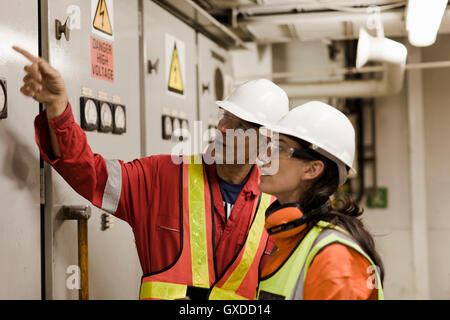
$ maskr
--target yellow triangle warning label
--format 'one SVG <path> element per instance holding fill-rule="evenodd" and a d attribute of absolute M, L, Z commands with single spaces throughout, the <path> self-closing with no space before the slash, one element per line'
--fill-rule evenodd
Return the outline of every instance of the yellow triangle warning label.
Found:
<path fill-rule="evenodd" d="M 183 94 L 184 92 L 182 76 L 178 53 L 177 48 L 175 43 L 173 51 L 170 69 L 168 85 L 168 90 L 176 93 Z"/>
<path fill-rule="evenodd" d="M 98 30 L 112 36 L 112 30 L 111 21 L 109 15 L 108 9 L 106 4 L 106 0 L 98 0 L 97 8 L 95 14 L 93 23 L 93 27 Z"/>

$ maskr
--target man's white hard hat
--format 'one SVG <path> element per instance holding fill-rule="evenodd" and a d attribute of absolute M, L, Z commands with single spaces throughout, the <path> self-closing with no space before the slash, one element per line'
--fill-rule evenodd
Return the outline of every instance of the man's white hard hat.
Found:
<path fill-rule="evenodd" d="M 274 124 L 289 112 L 289 100 L 284 90 L 271 81 L 266 79 L 258 79 L 249 81 L 236 88 L 225 100 L 220 101 L 216 101 L 216 105 L 233 114 L 237 117 L 243 120 L 265 126 L 266 125 Z"/>

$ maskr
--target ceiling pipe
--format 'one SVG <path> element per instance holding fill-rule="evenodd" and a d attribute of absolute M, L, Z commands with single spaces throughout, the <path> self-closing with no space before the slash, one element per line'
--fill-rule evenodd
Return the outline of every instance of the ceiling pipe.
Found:
<path fill-rule="evenodd" d="M 358 74 L 380 72 L 384 72 L 384 66 L 380 65 L 375 66 L 369 66 L 358 69 L 355 67 L 330 68 L 326 70 L 313 70 L 315 69 L 308 70 L 289 72 L 279 72 L 268 74 L 258 74 L 237 78 L 235 79 L 236 83 L 243 83 L 250 80 L 264 78 L 268 78 L 272 80 L 286 78 L 303 78 L 306 80 L 313 76 L 323 75 L 325 77 L 349 74 Z M 450 68 L 450 59 L 445 61 L 439 61 L 415 63 L 406 64 L 405 71 L 414 70 L 431 69 L 446 68 Z"/>
<path fill-rule="evenodd" d="M 361 68 L 365 64 L 370 61 L 382 62 L 384 67 L 383 76 L 381 80 L 349 80 L 340 82 L 304 83 L 279 83 L 278 85 L 286 91 L 287 95 L 291 98 L 314 98 L 337 97 L 353 98 L 376 97 L 398 94 L 402 90 L 407 54 L 407 48 L 402 44 L 386 38 L 371 37 L 365 30 L 361 28 L 357 51 L 357 68 Z"/>
<path fill-rule="evenodd" d="M 220 30 L 226 35 L 232 39 L 237 47 L 240 47 L 244 49 L 248 49 L 246 45 L 243 40 L 232 31 L 225 26 L 216 19 L 201 7 L 198 4 L 191 0 L 183 0 L 200 14 L 204 16 L 209 22 Z"/>

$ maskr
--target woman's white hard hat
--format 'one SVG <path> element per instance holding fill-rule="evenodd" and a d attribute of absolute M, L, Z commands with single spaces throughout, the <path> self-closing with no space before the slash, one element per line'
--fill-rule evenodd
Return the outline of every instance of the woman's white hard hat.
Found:
<path fill-rule="evenodd" d="M 339 172 L 339 185 L 345 184 L 348 174 L 347 166 L 353 174 L 357 172 L 353 167 L 355 149 L 355 131 L 352 124 L 345 114 L 330 105 L 317 101 L 312 101 L 299 106 L 293 109 L 283 117 L 274 125 L 270 125 L 264 128 L 277 133 L 288 135 L 305 141 L 311 144 L 311 149 L 333 161 L 337 164 Z"/>

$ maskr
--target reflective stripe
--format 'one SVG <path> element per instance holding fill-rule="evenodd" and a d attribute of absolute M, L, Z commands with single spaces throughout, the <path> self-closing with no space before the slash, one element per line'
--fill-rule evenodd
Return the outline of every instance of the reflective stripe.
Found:
<path fill-rule="evenodd" d="M 192 273 L 192 285 L 195 287 L 210 288 L 209 278 L 208 257 L 206 229 L 205 204 L 203 166 L 201 156 L 191 156 L 190 163 L 188 167 L 189 185 L 189 218 L 190 238 Z"/>
<path fill-rule="evenodd" d="M 259 291 L 265 291 L 283 297 L 288 300 L 294 290 L 295 286 L 303 265 L 306 263 L 307 256 L 313 245 L 315 240 L 322 230 L 321 228 L 314 226 L 306 235 L 295 250 L 295 251 L 279 270 L 275 272 L 272 276 L 261 281 L 259 287 Z M 293 282 L 292 279 L 296 279 Z"/>
<path fill-rule="evenodd" d="M 231 289 L 227 288 L 214 287 L 209 297 L 209 300 L 250 300 L 246 298 L 235 293 L 235 291 L 231 291 Z"/>
<path fill-rule="evenodd" d="M 263 193 L 261 199 L 258 210 L 255 218 L 249 232 L 242 257 L 237 267 L 233 271 L 224 284 L 220 287 L 214 287 L 210 295 L 210 299 L 224 300 L 237 299 L 246 299 L 236 293 L 241 285 L 254 260 L 260 244 L 260 240 L 263 233 L 263 229 L 265 224 L 265 212 L 270 204 L 271 196 Z"/>
<path fill-rule="evenodd" d="M 108 178 L 105 187 L 102 202 L 102 209 L 112 214 L 116 213 L 118 205 L 120 199 L 122 184 L 122 176 L 121 165 L 118 160 L 105 160 L 107 168 L 108 174 Z"/>
<path fill-rule="evenodd" d="M 333 243 L 340 243 L 349 247 L 355 250 L 369 261 L 372 266 L 376 267 L 372 260 L 350 236 L 347 236 L 340 231 L 333 229 L 326 229 L 327 233 L 325 237 L 317 242 L 318 242 L 313 248 L 308 256 L 304 269 L 304 274 L 306 274 L 315 256 L 325 247 Z M 380 276 L 376 268 L 374 268 L 376 275 L 376 282 L 378 289 L 378 300 L 383 300 L 384 296 L 382 288 Z M 303 280 L 301 284 L 302 288 L 304 285 L 305 278 L 303 275 Z"/>
<path fill-rule="evenodd" d="M 312 236 L 310 239 L 310 245 L 307 247 L 309 248 L 305 253 L 305 255 L 302 261 L 302 268 L 298 280 L 296 284 L 293 288 L 295 288 L 293 295 L 290 299 L 297 300 L 303 300 L 303 295 L 305 275 L 305 271 L 308 259 L 308 253 L 310 254 L 315 245 L 320 241 L 333 232 L 337 232 L 341 231 L 343 234 L 343 236 L 347 234 L 347 231 L 339 227 L 330 224 L 330 223 L 322 221 L 317 222 L 317 229 L 315 233 L 315 240 Z"/>
<path fill-rule="evenodd" d="M 169 300 L 178 299 L 182 299 L 186 297 L 187 285 L 173 283 L 163 282 L 149 281 L 141 283 L 140 295 L 140 299 L 149 299 L 147 298 L 156 299 Z"/>

